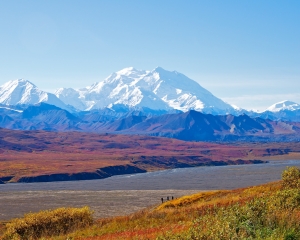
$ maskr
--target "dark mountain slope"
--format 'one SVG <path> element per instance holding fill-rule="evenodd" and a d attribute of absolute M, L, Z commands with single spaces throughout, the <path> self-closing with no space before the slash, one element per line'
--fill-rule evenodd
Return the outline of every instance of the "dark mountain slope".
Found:
<path fill-rule="evenodd" d="M 135 125 L 131 128 L 120 132 L 126 132 L 142 134 L 141 133 L 157 136 L 171 137 L 186 140 L 218 140 L 226 138 L 250 136 L 263 137 L 271 137 L 271 134 L 286 134 L 293 135 L 299 132 L 299 124 L 295 123 L 291 123 L 275 122 L 258 118 L 251 118 L 245 114 L 238 116 L 229 115 L 221 116 L 216 116 L 209 114 L 205 114 L 191 110 L 191 111 L 185 113 L 164 115 L 145 119 L 146 120 Z"/>
<path fill-rule="evenodd" d="M 153 115 L 160 113 L 138 110 L 134 110 L 127 112 L 116 112 L 111 109 L 104 109 L 100 111 L 83 112 L 72 114 L 67 111 L 52 105 L 42 103 L 28 107 L 21 113 L 17 113 L 13 112 L 13 116 L 4 110 L 0 115 L 0 127 L 12 129 L 28 130 L 67 131 L 96 132 L 101 133 L 138 134 L 176 138 L 188 141 L 198 141 L 202 140 L 207 141 L 232 140 L 259 140 L 267 141 L 271 140 L 282 141 L 280 139 L 292 141 L 297 140 L 300 132 L 300 123 L 294 122 L 273 121 L 268 119 L 263 119 L 258 117 L 252 118 L 244 114 L 239 116 L 229 115 L 217 115 L 205 114 L 192 110 L 187 112 L 159 115 Z"/>

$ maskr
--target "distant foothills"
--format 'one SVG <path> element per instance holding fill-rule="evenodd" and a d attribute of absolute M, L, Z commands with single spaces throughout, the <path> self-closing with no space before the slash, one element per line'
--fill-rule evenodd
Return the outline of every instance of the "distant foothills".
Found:
<path fill-rule="evenodd" d="M 168 137 L 191 141 L 217 141 L 222 140 L 233 141 L 237 140 L 270 141 L 298 141 L 300 130 L 300 105 L 290 101 L 283 101 L 270 106 L 265 112 L 256 112 L 234 107 L 218 98 L 191 79 L 182 74 L 175 71 L 171 72 L 158 67 L 151 71 L 145 71 L 137 70 L 131 67 L 123 69 L 112 74 L 103 81 L 81 89 L 63 88 L 59 89 L 53 94 L 41 90 L 28 80 L 21 79 L 10 81 L 0 86 L 0 127 L 9 129 L 28 130 L 71 131 L 130 134 L 141 134 Z"/>

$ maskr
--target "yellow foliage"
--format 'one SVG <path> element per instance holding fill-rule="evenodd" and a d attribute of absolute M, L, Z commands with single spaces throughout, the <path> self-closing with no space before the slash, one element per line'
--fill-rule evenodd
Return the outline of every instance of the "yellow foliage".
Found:
<path fill-rule="evenodd" d="M 300 169 L 295 167 L 288 167 L 285 171 L 284 170 L 282 174 L 283 186 L 285 188 L 300 188 Z"/>
<path fill-rule="evenodd" d="M 9 239 L 37 239 L 42 237 L 46 237 L 58 235 L 65 234 L 78 229 L 89 226 L 93 223 L 92 215 L 92 211 L 87 206 L 82 208 L 60 208 L 53 210 L 49 210 L 41 211 L 37 213 L 31 213 L 25 214 L 23 218 L 17 218 L 6 224 L 6 231 L 3 237 L 4 240 Z"/>
<path fill-rule="evenodd" d="M 205 202 L 209 201 L 212 197 L 214 197 L 219 194 L 229 192 L 227 191 L 210 191 L 208 192 L 202 192 L 187 196 L 182 196 L 184 197 L 179 198 L 169 201 L 166 202 L 157 207 L 157 210 L 160 210 L 170 208 L 175 208 L 184 206 L 188 206 L 196 202 Z"/>

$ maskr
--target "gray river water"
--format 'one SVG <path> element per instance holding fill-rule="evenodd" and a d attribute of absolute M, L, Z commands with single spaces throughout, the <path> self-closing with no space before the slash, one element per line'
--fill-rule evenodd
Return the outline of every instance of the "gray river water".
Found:
<path fill-rule="evenodd" d="M 161 197 L 165 198 L 169 196 L 179 197 L 183 195 L 191 194 L 203 190 L 230 189 L 262 184 L 267 182 L 280 180 L 282 171 L 288 166 L 295 166 L 300 167 L 300 160 L 285 160 L 283 161 L 270 161 L 266 164 L 244 165 L 218 166 L 175 169 L 138 174 L 114 176 L 106 179 L 96 180 L 76 181 L 37 183 L 13 183 L 0 185 L 0 220 L 7 220 L 15 217 L 19 217 L 28 212 L 33 212 L 45 209 L 51 209 L 59 207 L 79 207 L 87 205 L 91 207 L 95 212 L 95 218 L 129 214 L 148 206 L 159 204 Z"/>
<path fill-rule="evenodd" d="M 53 190 L 66 190 L 81 191 L 86 190 L 92 191 L 131 190 L 163 190 L 167 189 L 182 190 L 191 190 L 200 189 L 204 190 L 223 189 L 230 189 L 255 185 L 281 179 L 281 172 L 288 166 L 296 166 L 300 167 L 300 160 L 288 160 L 278 161 L 270 161 L 266 164 L 236 165 L 187 168 L 176 169 L 145 173 L 128 175 L 121 175 L 99 180 L 69 181 L 60 182 L 20 183 L 13 183 L 0 185 L 0 191 L 30 191 Z"/>

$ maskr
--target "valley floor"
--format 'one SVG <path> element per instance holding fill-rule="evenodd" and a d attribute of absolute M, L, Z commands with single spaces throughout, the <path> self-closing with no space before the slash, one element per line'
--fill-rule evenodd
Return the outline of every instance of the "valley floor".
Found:
<path fill-rule="evenodd" d="M 199 192 L 199 190 L 129 190 L 107 191 L 69 191 L 21 191 L 16 192 L 12 191 L 8 192 L 0 192 L 0 220 L 9 220 L 13 218 L 20 217 L 29 212 L 37 212 L 41 210 L 54 209 L 61 207 L 78 207 L 89 206 L 94 212 L 94 217 L 97 218 L 119 216 L 131 214 L 144 208 L 153 205 L 161 203 L 162 196 L 165 199 L 172 196 L 179 197 Z"/>
<path fill-rule="evenodd" d="M 0 221 L 22 216 L 28 212 L 36 212 L 40 210 L 53 209 L 61 207 L 75 207 L 90 206 L 93 211 L 96 218 L 120 216 L 130 214 L 146 207 L 156 205 L 161 203 L 161 198 L 173 197 L 177 198 L 184 195 L 187 195 L 204 190 L 232 189 L 265 183 L 281 179 L 281 172 L 288 166 L 296 166 L 300 167 L 300 160 L 277 160 L 264 164 L 238 165 L 230 166 L 206 167 L 175 169 L 142 174 L 122 175 L 100 180 L 58 182 L 40 183 L 12 183 L 0 185 Z"/>

